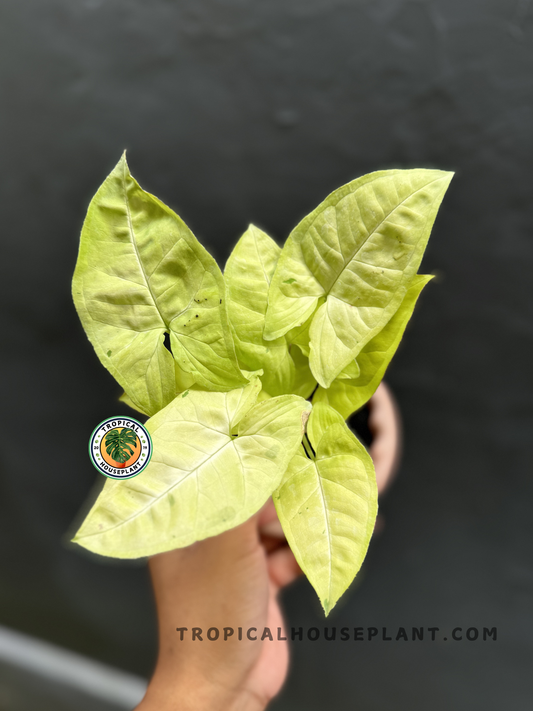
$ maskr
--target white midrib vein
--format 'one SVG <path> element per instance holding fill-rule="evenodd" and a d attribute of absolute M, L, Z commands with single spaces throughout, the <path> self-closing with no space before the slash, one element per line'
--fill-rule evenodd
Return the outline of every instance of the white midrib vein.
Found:
<path fill-rule="evenodd" d="M 322 484 L 322 480 L 317 462 L 315 459 L 314 464 L 316 470 L 321 496 L 321 501 L 323 506 L 326 525 L 329 552 L 328 561 L 329 568 L 328 583 L 328 607 L 331 602 L 332 574 L 332 559 L 333 555 L 332 546 L 332 539 L 328 514 L 328 510 L 326 504 L 326 498 Z"/>
<path fill-rule="evenodd" d="M 123 178 L 122 183 L 128 226 L 131 236 L 131 240 L 137 260 L 155 308 L 165 326 L 167 325 L 159 309 L 155 295 L 152 290 L 148 276 L 146 272 L 140 256 L 136 242 L 127 192 L 126 185 L 127 176 L 126 175 L 126 165 L 124 162 L 123 169 Z"/>
<path fill-rule="evenodd" d="M 126 186 L 126 167 L 124 164 L 123 169 L 123 188 L 127 219 L 129 231 L 131 235 L 131 242 L 133 246 L 136 257 L 154 306 L 162 322 L 163 326 L 161 326 L 170 332 L 170 324 L 167 323 L 160 309 L 155 295 L 151 287 L 150 281 L 141 259 L 136 241 L 132 220 Z M 187 306 L 179 313 L 174 316 L 172 321 L 179 317 L 183 313 L 189 309 L 195 297 L 194 293 Z M 159 347 L 159 343 L 157 343 L 152 358 Z M 157 327 L 149 330 L 155 330 L 162 327 Z M 169 250 L 165 256 L 168 256 Z"/>
<path fill-rule="evenodd" d="M 377 232 L 386 220 L 407 201 L 423 189 L 425 189 L 434 182 L 443 179 L 439 177 L 427 183 L 422 187 L 415 190 L 408 195 L 400 202 L 392 208 L 372 230 L 368 232 L 366 239 L 358 246 L 354 250 L 348 260 L 345 260 L 345 265 L 327 292 L 330 295 L 337 282 L 344 273 L 349 263 L 351 263 L 363 248 L 371 237 Z M 344 198 L 351 196 L 355 197 L 357 190 Z M 334 206 L 331 206 L 336 210 L 338 203 Z M 308 231 L 313 227 L 314 222 L 308 229 Z"/>

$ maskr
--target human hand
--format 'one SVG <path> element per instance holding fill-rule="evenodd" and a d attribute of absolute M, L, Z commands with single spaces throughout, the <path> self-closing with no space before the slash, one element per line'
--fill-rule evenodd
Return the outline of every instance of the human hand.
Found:
<path fill-rule="evenodd" d="M 158 614 L 160 648 L 156 669 L 144 699 L 136 711 L 256 711 L 264 708 L 282 687 L 288 668 L 288 642 L 277 637 L 286 637 L 277 597 L 279 590 L 297 577 L 301 572 L 285 539 L 273 503 L 270 499 L 260 512 L 243 524 L 222 534 L 196 543 L 188 547 L 155 556 L 149 561 Z M 370 403 L 369 426 L 374 437 L 370 450 L 375 466 L 379 494 L 385 490 L 394 474 L 399 456 L 399 418 L 394 401 L 387 387 L 382 383 Z M 207 639 L 207 630 L 213 627 L 219 630 L 220 638 L 214 642 Z M 192 627 L 201 627 L 203 641 L 192 640 Z M 274 640 L 259 640 L 264 628 L 271 630 Z M 258 640 L 247 639 L 246 631 L 256 627 Z M 233 629 L 234 633 L 224 642 L 224 627 Z M 238 627 L 243 628 L 243 640 L 238 639 Z M 185 628 L 182 641 L 176 628 Z"/>
<path fill-rule="evenodd" d="M 296 578 L 300 570 L 285 540 L 268 534 L 268 526 L 278 519 L 271 499 L 260 512 L 243 524 L 222 534 L 196 543 L 188 547 L 155 556 L 150 560 L 150 569 L 156 600 L 159 628 L 160 649 L 156 669 L 143 702 L 137 707 L 137 711 L 197 710 L 243 711 L 264 709 L 268 703 L 280 690 L 288 670 L 288 655 L 287 642 L 276 638 L 286 636 L 277 597 L 278 590 Z M 213 627 L 221 632 L 217 641 L 207 641 L 206 632 Z M 203 641 L 192 641 L 192 627 L 201 627 Z M 270 629 L 275 640 L 259 640 L 265 627 Z M 257 641 L 247 640 L 247 630 L 257 628 Z M 234 634 L 224 641 L 224 628 L 233 628 Z M 180 641 L 179 627 L 188 628 Z M 243 640 L 238 639 L 238 627 L 243 628 Z"/>

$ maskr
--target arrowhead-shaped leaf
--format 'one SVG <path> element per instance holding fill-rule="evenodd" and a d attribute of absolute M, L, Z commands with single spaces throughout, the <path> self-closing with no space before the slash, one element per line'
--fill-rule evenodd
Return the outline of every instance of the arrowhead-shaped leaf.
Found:
<path fill-rule="evenodd" d="M 381 171 L 364 176 L 336 190 L 294 229 L 284 246 L 271 282 L 264 336 L 267 340 L 278 338 L 314 314 L 310 329 L 310 367 L 320 385 L 327 387 L 391 318 L 404 298 L 408 286 L 418 269 L 439 206 L 452 176 L 449 172 L 416 169 Z M 325 302 L 316 310 L 320 297 L 326 297 Z"/>
<path fill-rule="evenodd" d="M 250 225 L 235 247 L 226 264 L 224 275 L 226 282 L 228 297 L 228 313 L 233 332 L 236 354 L 241 367 L 252 372 L 261 369 L 265 372 L 261 377 L 263 387 L 270 395 L 275 396 L 291 392 L 294 375 L 294 365 L 289 353 L 287 340 L 283 337 L 270 341 L 264 341 L 263 334 L 268 294 L 271 279 L 281 250 L 271 238 L 255 226 Z"/>
<path fill-rule="evenodd" d="M 148 414 L 153 414 L 168 404 L 183 387 L 175 367 L 175 361 L 191 381 L 208 390 L 226 391 L 244 385 L 247 381 L 238 367 L 226 312 L 224 280 L 216 262 L 199 243 L 183 221 L 158 199 L 144 191 L 132 177 L 124 155 L 91 201 L 82 231 L 80 247 L 72 288 L 75 305 L 86 332 L 102 362 L 122 386 L 135 406 Z M 170 334 L 171 354 L 164 344 L 165 332 Z"/>
<path fill-rule="evenodd" d="M 326 403 L 333 407 L 346 419 L 354 412 L 361 408 L 373 395 L 384 375 L 386 370 L 400 343 L 408 322 L 411 317 L 418 298 L 423 288 L 434 277 L 431 275 L 415 275 L 399 308 L 390 320 L 384 327 L 362 350 L 359 354 L 357 360 L 360 371 L 359 375 L 355 377 L 347 377 L 353 372 L 351 366 L 340 374 L 327 389 L 319 387 L 313 398 L 313 403 Z"/>
<path fill-rule="evenodd" d="M 292 391 L 296 394 L 307 399 L 311 396 L 317 385 L 317 383 L 311 372 L 308 359 L 296 345 L 291 345 L 291 357 L 294 363 L 295 368 L 295 372 Z"/>
<path fill-rule="evenodd" d="M 365 556 L 374 527 L 377 511 L 377 490 L 374 467 L 369 454 L 349 429 L 340 415 L 327 405 L 319 404 L 311 412 L 306 432 L 317 457 L 301 448 L 291 461 L 280 486 L 274 494 L 273 499 L 285 534 L 299 564 L 315 589 L 327 615 L 350 584 L 358 571 Z"/>
<path fill-rule="evenodd" d="M 253 405 L 259 390 L 259 383 L 255 379 L 248 387 L 226 393 L 190 391 L 186 397 L 180 396 L 146 423 L 153 442 L 153 457 L 147 468 L 136 478 L 123 481 L 109 480 L 76 536 L 75 542 L 99 554 L 123 558 L 143 557 L 174 549 L 220 533 L 245 521 L 261 507 L 279 484 L 289 462 L 300 444 L 303 431 L 303 416 L 311 407 L 310 403 L 294 395 L 285 395 Z M 239 436 L 232 436 L 236 428 Z"/>

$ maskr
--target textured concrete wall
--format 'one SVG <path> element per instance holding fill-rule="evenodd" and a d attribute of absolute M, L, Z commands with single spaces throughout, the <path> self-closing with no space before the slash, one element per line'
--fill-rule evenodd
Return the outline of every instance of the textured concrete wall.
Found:
<path fill-rule="evenodd" d="M 533 6 L 529 0 L 181 0 L 28 0 L 2 3 L 0 10 L 0 171 L 2 387 L 3 420 L 0 461 L 0 622 L 31 632 L 134 671 L 148 673 L 153 660 L 154 630 L 145 568 L 104 564 L 65 547 L 62 539 L 96 477 L 85 455 L 87 438 L 97 422 L 116 411 L 119 388 L 99 364 L 78 323 L 69 292 L 81 223 L 88 200 L 126 147 L 131 167 L 141 184 L 174 207 L 221 262 L 250 220 L 282 241 L 296 222 L 336 186 L 368 171 L 389 167 L 431 166 L 456 171 L 424 261 L 424 272 L 436 270 L 441 277 L 428 287 L 388 376 L 405 416 L 405 455 L 400 477 L 383 505 L 387 528 L 372 545 L 362 580 L 327 621 L 338 626 L 498 626 L 497 643 L 308 643 L 295 646 L 292 679 L 274 708 L 286 711 L 362 710 L 525 711 L 531 705 L 533 485 L 531 466 L 532 386 L 533 148 Z M 303 580 L 285 595 L 290 624 L 323 625 L 313 593 Z"/>

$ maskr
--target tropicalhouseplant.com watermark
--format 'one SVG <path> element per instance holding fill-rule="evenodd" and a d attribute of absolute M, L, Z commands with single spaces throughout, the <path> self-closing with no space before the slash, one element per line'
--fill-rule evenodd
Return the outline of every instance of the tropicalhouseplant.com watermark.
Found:
<path fill-rule="evenodd" d="M 248 640 L 253 641 L 316 641 L 320 640 L 345 642 L 352 641 L 370 642 L 374 640 L 387 642 L 394 641 L 401 642 L 434 641 L 497 641 L 497 627 L 455 627 L 450 630 L 442 629 L 436 626 L 432 627 L 349 627 L 312 627 L 305 629 L 301 627 L 292 627 L 285 631 L 281 627 L 273 628 L 213 627 L 208 628 L 194 627 L 176 627 L 180 641 L 188 640 L 201 642 L 208 641 Z"/>

